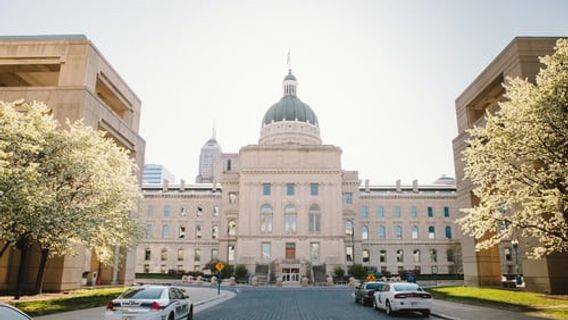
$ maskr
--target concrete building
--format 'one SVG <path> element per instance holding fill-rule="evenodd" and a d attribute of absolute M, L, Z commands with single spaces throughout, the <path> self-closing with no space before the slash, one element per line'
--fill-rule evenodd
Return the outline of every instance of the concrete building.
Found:
<path fill-rule="evenodd" d="M 56 119 L 63 123 L 68 119 L 72 121 L 83 119 L 85 124 L 103 131 L 119 145 L 130 151 L 138 166 L 142 168 L 145 145 L 145 141 L 138 135 L 140 115 L 141 101 L 93 44 L 84 35 L 55 35 L 51 36 L 32 36 L 0 37 L 0 100 L 13 101 L 21 99 L 42 101 L 48 105 Z M 60 291 L 79 287 L 83 272 L 97 272 L 99 276 L 99 283 L 129 283 L 133 282 L 135 257 L 133 252 L 127 253 L 125 259 L 112 268 L 106 268 L 100 265 L 96 257 L 86 250 L 81 249 L 78 256 L 49 259 L 46 267 L 44 291 Z M 4 254 L 0 261 L 0 290 L 14 289 L 20 252 L 15 250 Z M 36 251 L 31 257 L 30 265 L 27 271 L 29 275 L 37 274 L 39 255 Z M 25 286 L 32 287 L 35 277 L 28 277 Z"/>
<path fill-rule="evenodd" d="M 196 183 L 211 183 L 215 181 L 219 178 L 220 174 L 220 168 L 216 168 L 216 164 L 222 155 L 222 150 L 216 139 L 216 133 L 214 128 L 212 136 L 205 144 L 201 149 L 199 160 L 199 173 L 196 179 Z"/>
<path fill-rule="evenodd" d="M 299 282 L 303 276 L 315 282 L 322 281 L 336 267 L 344 268 L 355 263 L 394 273 L 404 270 L 419 270 L 423 273 L 459 273 L 459 234 L 453 222 L 456 216 L 454 179 L 443 177 L 433 185 L 419 185 L 415 180 L 411 185 L 371 186 L 368 182 L 362 187 L 357 171 L 345 171 L 341 166 L 342 149 L 321 142 L 318 118 L 312 108 L 297 97 L 297 78 L 290 71 L 283 80 L 283 97 L 269 108 L 263 116 L 258 144 L 243 146 L 238 153 L 220 154 L 215 165 L 218 176 L 214 181 L 192 185 L 144 186 L 140 217 L 146 226 L 147 237 L 138 247 L 137 272 L 165 272 L 170 269 L 199 270 L 209 261 L 218 259 L 244 265 L 262 281 L 281 279 L 286 282 Z M 221 151 L 214 140 L 213 149 Z"/>
<path fill-rule="evenodd" d="M 455 101 L 458 129 L 458 135 L 453 141 L 454 157 L 456 169 L 457 191 L 457 208 L 468 208 L 476 205 L 477 200 L 472 196 L 472 182 L 464 179 L 464 165 L 461 154 L 466 147 L 467 129 L 484 124 L 484 115 L 487 110 L 493 112 L 498 109 L 498 102 L 503 100 L 504 89 L 502 84 L 508 77 L 528 79 L 532 82 L 542 66 L 537 57 L 553 53 L 557 38 L 537 37 L 517 37 L 498 55 L 462 93 Z M 462 236 L 463 261 L 465 280 L 468 285 L 483 286 L 500 286 L 502 273 L 523 272 L 527 290 L 546 292 L 561 292 L 566 293 L 568 289 L 568 255 L 554 255 L 538 260 L 529 260 L 521 256 L 515 249 L 522 250 L 523 239 L 510 239 L 519 243 L 517 248 L 516 243 L 504 243 L 491 249 L 475 252 L 475 239 L 470 237 Z"/>
<path fill-rule="evenodd" d="M 142 183 L 145 184 L 157 184 L 161 185 L 165 179 L 170 183 L 175 183 L 175 178 L 174 174 L 169 171 L 165 166 L 156 164 L 144 164 L 143 168 Z"/>

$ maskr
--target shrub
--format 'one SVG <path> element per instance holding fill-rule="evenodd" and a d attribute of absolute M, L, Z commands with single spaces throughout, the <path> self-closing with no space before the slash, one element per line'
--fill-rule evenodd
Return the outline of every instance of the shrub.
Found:
<path fill-rule="evenodd" d="M 337 278 L 343 278 L 343 277 L 345 274 L 345 270 L 339 266 L 337 266 L 336 268 L 335 266 L 333 273 L 334 271 L 334 276 Z"/>

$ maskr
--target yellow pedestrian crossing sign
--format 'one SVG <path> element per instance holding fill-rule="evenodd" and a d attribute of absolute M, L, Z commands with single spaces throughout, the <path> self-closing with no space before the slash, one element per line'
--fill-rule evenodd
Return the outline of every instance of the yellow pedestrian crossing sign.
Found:
<path fill-rule="evenodd" d="M 216 272 L 220 272 L 224 269 L 225 265 L 221 262 L 219 262 L 215 264 L 215 269 L 218 271 Z"/>
<path fill-rule="evenodd" d="M 376 278 L 373 274 L 369 274 L 367 277 L 367 281 L 375 281 L 376 279 Z"/>

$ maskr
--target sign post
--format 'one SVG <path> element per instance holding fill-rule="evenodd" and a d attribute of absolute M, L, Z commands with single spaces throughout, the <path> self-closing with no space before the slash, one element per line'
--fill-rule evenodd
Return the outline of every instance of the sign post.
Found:
<path fill-rule="evenodd" d="M 368 274 L 366 279 L 368 283 L 369 282 L 372 282 L 376 280 L 376 278 L 374 274 Z"/>
<path fill-rule="evenodd" d="M 221 262 L 219 262 L 215 264 L 215 268 L 217 272 L 217 283 L 218 295 L 220 295 L 221 279 L 221 271 L 224 269 L 225 265 Z"/>

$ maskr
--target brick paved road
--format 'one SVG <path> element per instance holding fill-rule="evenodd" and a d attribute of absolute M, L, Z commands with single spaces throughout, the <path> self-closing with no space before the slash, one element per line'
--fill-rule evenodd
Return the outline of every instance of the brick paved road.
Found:
<path fill-rule="evenodd" d="M 241 288 L 239 294 L 234 298 L 221 304 L 198 313 L 195 317 L 196 320 L 304 320 L 336 320 L 389 319 L 384 312 L 375 311 L 372 307 L 366 307 L 354 303 L 352 296 L 353 289 L 341 288 Z M 427 319 L 418 314 L 401 314 L 396 316 L 396 319 Z"/>

